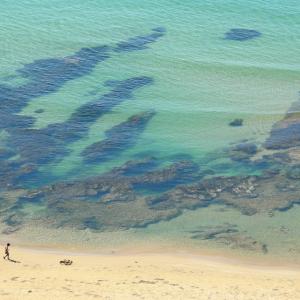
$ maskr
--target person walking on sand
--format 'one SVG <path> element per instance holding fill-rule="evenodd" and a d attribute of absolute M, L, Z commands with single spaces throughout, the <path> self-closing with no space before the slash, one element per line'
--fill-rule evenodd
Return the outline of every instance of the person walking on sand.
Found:
<path fill-rule="evenodd" d="M 9 244 L 8 242 L 5 248 L 5 256 L 2 258 L 5 259 L 7 258 L 9 260 L 10 260 L 9 253 L 10 242 Z"/>

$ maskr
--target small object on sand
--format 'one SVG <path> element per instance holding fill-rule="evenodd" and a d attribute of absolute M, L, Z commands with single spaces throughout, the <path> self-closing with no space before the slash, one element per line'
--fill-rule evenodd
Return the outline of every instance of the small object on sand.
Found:
<path fill-rule="evenodd" d="M 243 119 L 235 119 L 229 123 L 229 125 L 235 127 L 242 126 L 243 124 Z"/>
<path fill-rule="evenodd" d="M 62 260 L 59 262 L 61 265 L 72 265 L 73 261 L 72 263 L 72 260 L 66 259 Z"/>

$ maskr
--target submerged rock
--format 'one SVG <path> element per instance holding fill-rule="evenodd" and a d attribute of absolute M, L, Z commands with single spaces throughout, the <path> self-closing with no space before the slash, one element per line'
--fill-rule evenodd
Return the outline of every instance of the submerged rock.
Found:
<path fill-rule="evenodd" d="M 270 135 L 266 140 L 264 145 L 266 149 L 288 149 L 293 147 L 300 146 L 300 113 L 297 111 L 289 111 L 282 120 L 277 122 L 272 128 Z M 294 108 L 295 106 L 297 104 L 294 104 Z"/>
<path fill-rule="evenodd" d="M 87 48 L 83 48 L 73 55 L 65 58 L 53 58 L 37 60 L 16 71 L 20 76 L 29 80 L 26 84 L 16 87 L 11 87 L 0 85 L 0 110 L 10 115 L 21 111 L 27 104 L 32 99 L 55 92 L 67 82 L 88 74 L 93 70 L 97 63 L 103 61 L 109 57 L 108 52 L 109 48 L 106 46 L 97 46 L 99 47 Z"/>
<path fill-rule="evenodd" d="M 201 228 L 197 230 L 191 231 L 189 232 L 192 234 L 191 238 L 195 239 L 210 240 L 218 238 L 219 235 L 230 234 L 239 232 L 239 231 L 236 225 L 232 224 L 226 224 L 222 225 L 213 227 L 208 226 L 206 227 L 201 227 Z"/>
<path fill-rule="evenodd" d="M 34 111 L 35 113 L 40 114 L 44 112 L 46 110 L 42 109 L 38 109 Z"/>
<path fill-rule="evenodd" d="M 259 37 L 261 34 L 260 32 L 252 29 L 236 28 L 234 28 L 229 31 L 225 33 L 225 39 L 230 40 L 240 41 L 244 41 Z"/>
<path fill-rule="evenodd" d="M 152 170 L 158 166 L 160 162 L 155 157 L 151 156 L 142 159 L 132 160 L 128 161 L 120 167 L 115 167 L 117 168 L 112 169 L 111 173 L 115 176 L 133 176 L 140 175 L 147 172 Z"/>
<path fill-rule="evenodd" d="M 126 121 L 118 125 L 117 125 L 105 132 L 107 138 L 102 141 L 97 142 L 87 147 L 81 154 L 86 162 L 105 161 L 113 158 L 121 152 L 135 145 L 140 135 L 145 129 L 148 123 L 156 113 L 153 111 L 148 111 L 132 116 Z"/>
<path fill-rule="evenodd" d="M 153 187 L 158 186 L 156 187 L 163 188 L 173 186 L 184 183 L 194 181 L 199 175 L 199 166 L 193 162 L 185 160 L 185 161 L 176 162 L 167 167 L 163 169 L 154 170 L 140 175 L 141 176 L 136 176 L 130 181 L 136 186 L 149 187 Z"/>
<path fill-rule="evenodd" d="M 3 189 L 6 190 L 4 189 L 18 188 L 18 184 L 27 178 L 29 178 L 33 176 L 37 173 L 38 169 L 37 165 L 31 164 L 23 164 L 13 160 L 0 160 L 0 192 L 2 188 Z"/>
<path fill-rule="evenodd" d="M 15 155 L 15 152 L 9 149 L 4 148 L 0 148 L 0 160 L 9 158 Z"/>
<path fill-rule="evenodd" d="M 52 58 L 40 59 L 25 65 L 16 72 L 21 76 L 29 81 L 26 84 L 15 87 L 8 86 L 0 84 L 0 111 L 11 115 L 21 111 L 27 104 L 32 99 L 55 92 L 67 82 L 81 77 L 90 74 L 98 63 L 102 62 L 110 57 L 110 51 L 122 52 L 123 51 L 133 51 L 146 49 L 148 44 L 156 41 L 163 36 L 165 31 L 163 27 L 153 28 L 151 33 L 147 35 L 130 38 L 125 42 L 120 42 L 115 49 L 105 45 L 86 48 L 82 48 L 72 55 L 60 58 Z"/>
<path fill-rule="evenodd" d="M 118 43 L 114 50 L 114 51 L 119 52 L 127 52 L 141 50 L 147 49 L 147 45 L 154 42 L 158 39 L 165 35 L 166 29 L 163 27 L 159 27 L 152 29 L 152 33 L 146 35 L 142 35 L 131 38 L 126 41 Z"/>
<path fill-rule="evenodd" d="M 120 171 L 120 168 L 101 176 L 96 176 L 80 180 L 56 183 L 37 190 L 30 191 L 26 196 L 22 196 L 21 201 L 24 203 L 32 201 L 42 203 L 46 208 L 45 214 L 52 220 L 51 222 L 55 227 L 66 226 L 71 226 L 79 229 L 86 228 L 101 230 L 138 227 L 145 226 L 152 223 L 172 218 L 181 213 L 181 209 L 175 209 L 171 208 L 164 211 L 154 210 L 148 205 L 148 198 L 151 196 L 144 196 L 134 188 L 138 185 L 151 185 L 151 186 L 168 184 L 171 182 L 187 181 L 195 170 L 195 165 L 190 162 L 178 162 L 168 167 L 131 176 L 125 175 Z"/>
<path fill-rule="evenodd" d="M 239 127 L 243 125 L 243 119 L 235 119 L 229 123 L 230 126 L 235 127 Z"/>
<path fill-rule="evenodd" d="M 257 146 L 253 143 L 243 143 L 236 145 L 231 148 L 228 150 L 229 156 L 232 160 L 239 161 L 249 160 L 249 159 L 257 153 Z"/>
<path fill-rule="evenodd" d="M 287 173 L 287 177 L 291 179 L 297 180 L 300 179 L 300 165 L 295 165 L 293 166 L 289 168 L 288 167 Z"/>
<path fill-rule="evenodd" d="M 257 213 L 272 214 L 276 210 L 286 210 L 299 203 L 300 183 L 299 151 L 289 151 L 269 154 L 258 160 L 252 159 L 250 165 L 262 171 L 262 175 L 250 176 L 223 176 L 205 177 L 205 173 L 191 160 L 176 161 L 168 166 L 161 168 L 155 158 L 133 160 L 103 175 L 65 182 L 60 182 L 30 191 L 8 206 L 17 211 L 21 211 L 20 207 L 28 202 L 39 202 L 46 208 L 34 221 L 48 224 L 53 227 L 70 227 L 80 229 L 89 228 L 95 230 L 115 230 L 146 226 L 153 223 L 171 219 L 181 214 L 185 209 L 194 209 L 219 203 L 235 208 L 245 215 L 252 215 Z M 47 149 L 49 136 L 41 138 L 42 144 L 38 146 L 34 156 L 44 158 L 37 151 L 42 149 L 48 156 L 53 150 L 65 151 L 64 140 L 73 141 L 84 133 L 89 124 L 123 99 L 127 99 L 135 88 L 150 83 L 149 79 L 144 77 L 124 82 L 114 82 L 111 92 L 104 96 L 95 110 L 90 114 L 92 108 L 89 104 L 78 109 L 63 125 L 51 125 L 43 134 L 54 132 L 50 137 L 54 139 L 55 147 Z M 216 239 L 233 247 L 267 250 L 266 246 L 231 227 L 208 231 L 201 237 Z M 139 116 L 118 125 L 107 132 L 107 138 L 119 145 L 127 147 L 128 134 L 134 138 L 144 124 L 143 117 Z M 25 161 L 0 161 L 0 174 L 2 175 L 0 183 L 2 187 L 9 182 L 14 182 L 15 178 L 25 176 L 35 171 L 35 163 L 28 164 L 29 158 Z M 257 153 L 257 146 L 246 141 L 229 149 L 232 160 L 248 160 Z M 8 226 L 22 226 L 22 215 L 13 215 L 9 209 L 2 211 Z M 23 136 L 19 133 L 28 143 L 34 140 L 36 134 L 25 128 Z M 70 126 L 75 120 L 84 127 L 77 131 Z M 27 151 L 25 157 L 30 155 L 31 148 L 19 147 L 18 152 Z M 228 156 L 228 151 L 221 154 Z"/>
<path fill-rule="evenodd" d="M 241 176 L 201 178 L 196 170 L 196 166 L 191 162 L 178 162 L 168 167 L 130 176 L 124 174 L 121 167 L 101 176 L 90 177 L 85 179 L 66 182 L 60 182 L 29 192 L 21 197 L 18 205 L 17 201 L 14 206 L 17 210 L 20 203 L 33 202 L 40 202 L 46 209 L 40 217 L 40 222 L 48 222 L 49 226 L 59 227 L 86 228 L 97 230 L 110 230 L 125 229 L 144 226 L 164 220 L 168 220 L 177 216 L 187 209 L 194 209 L 218 203 L 233 207 L 242 213 L 248 215 L 259 213 L 269 213 L 275 210 L 285 210 L 300 202 L 299 198 L 300 184 L 297 180 L 287 177 L 284 172 L 277 172 L 271 176 Z M 222 239 L 231 244 L 238 243 L 240 248 L 245 241 L 247 248 L 251 242 L 254 249 L 257 244 L 240 236 L 233 228 L 222 229 L 215 231 L 206 232 L 208 238 L 227 233 L 233 234 Z M 146 194 L 139 191 L 139 186 L 151 189 L 163 186 L 167 187 L 166 191 L 156 194 Z M 9 216 L 8 212 L 3 215 Z M 126 164 L 122 167 L 126 169 Z"/>
<path fill-rule="evenodd" d="M 51 124 L 46 127 L 41 129 L 21 128 L 14 129 L 10 128 L 9 133 L 11 134 L 7 142 L 10 147 L 16 150 L 20 157 L 18 161 L 23 163 L 44 164 L 54 161 L 59 161 L 70 152 L 67 145 L 80 139 L 87 133 L 91 125 L 99 118 L 110 111 L 116 106 L 120 104 L 124 101 L 132 98 L 135 90 L 144 86 L 152 83 L 152 79 L 148 77 L 142 76 L 130 78 L 120 82 L 109 92 L 101 97 L 97 100 L 88 103 L 81 106 L 71 115 L 69 119 L 61 123 Z"/>
<path fill-rule="evenodd" d="M 264 254 L 268 253 L 267 245 L 256 240 L 252 237 L 248 235 L 244 232 L 239 231 L 238 227 L 234 224 L 225 224 L 213 227 L 208 226 L 206 227 L 201 227 L 199 230 L 191 231 L 192 234 L 191 238 L 195 239 L 208 240 L 213 240 L 219 243 L 225 244 L 231 248 L 236 249 L 243 249 L 249 251 L 261 252 Z"/>
<path fill-rule="evenodd" d="M 17 163 L 22 164 L 46 164 L 50 162 L 57 162 L 69 154 L 68 144 L 84 137 L 93 123 L 99 118 L 127 99 L 133 98 L 133 92 L 139 88 L 152 83 L 153 79 L 146 76 L 141 76 L 130 78 L 116 82 L 109 92 L 100 97 L 81 106 L 64 122 L 49 125 L 45 128 L 37 129 L 31 128 L 36 118 L 17 114 L 33 99 L 56 92 L 66 83 L 91 73 L 97 64 L 104 61 L 110 57 L 110 52 L 132 51 L 145 49 L 149 43 L 157 41 L 165 32 L 164 28 L 159 27 L 153 29 L 149 35 L 141 36 L 130 39 L 126 42 L 119 43 L 118 47 L 98 46 L 81 49 L 72 55 L 66 57 L 41 59 L 25 65 L 17 71 L 18 75 L 26 79 L 26 83 L 17 87 L 0 84 L 0 129 L 5 129 L 9 136 L 7 143 L 9 148 L 14 150 L 18 156 Z M 41 113 L 45 110 L 40 107 L 35 113 Z"/>

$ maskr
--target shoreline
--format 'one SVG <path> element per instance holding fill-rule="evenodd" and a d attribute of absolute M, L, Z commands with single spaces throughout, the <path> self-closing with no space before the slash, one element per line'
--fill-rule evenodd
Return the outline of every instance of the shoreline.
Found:
<path fill-rule="evenodd" d="M 265 266 L 277 266 L 281 268 L 294 269 L 300 269 L 300 246 L 291 239 L 296 238 L 296 232 L 289 236 L 279 230 L 281 225 L 288 219 L 296 220 L 300 212 L 300 206 L 292 215 L 290 211 L 284 215 L 284 219 L 277 221 L 276 216 L 272 218 L 260 214 L 254 222 L 268 229 L 273 235 L 267 239 L 261 234 L 250 241 L 250 246 L 256 241 L 268 243 L 268 253 L 258 251 L 243 243 L 239 244 L 228 244 L 212 240 L 204 240 L 192 239 L 188 232 L 198 226 L 209 226 L 213 227 L 222 222 L 211 223 L 205 216 L 216 212 L 216 217 L 225 213 L 217 207 L 201 210 L 189 211 L 172 221 L 159 223 L 143 229 L 137 229 L 97 232 L 90 230 L 75 230 L 68 228 L 55 229 L 37 226 L 33 223 L 21 228 L 17 231 L 7 235 L 2 235 L 0 239 L 0 246 L 8 242 L 17 248 L 63 253 L 90 255 L 117 255 L 164 254 L 203 257 L 214 260 L 219 259 L 239 264 Z M 233 218 L 237 218 L 238 214 L 235 210 L 229 210 L 223 222 L 229 222 Z M 249 226 L 242 223 L 250 220 L 245 217 L 239 224 L 243 225 L 242 230 Z M 279 233 L 279 239 L 277 243 L 271 244 L 275 239 Z M 4 225 L 0 223 L 0 230 L 4 230 Z M 255 231 L 259 229 L 250 227 L 251 231 Z M 173 228 L 181 228 L 179 232 Z M 192 227 L 187 223 L 192 222 Z"/>
<path fill-rule="evenodd" d="M 237 254 L 230 251 L 219 251 L 207 248 L 202 248 L 197 251 L 193 249 L 184 248 L 175 250 L 174 248 L 165 249 L 157 247 L 148 248 L 140 247 L 135 247 L 119 249 L 110 249 L 108 248 L 103 251 L 99 250 L 82 248 L 71 248 L 67 246 L 56 247 L 44 246 L 28 246 L 12 245 L 12 252 L 16 251 L 18 253 L 31 253 L 60 256 L 91 257 L 101 257 L 105 258 L 124 257 L 124 258 L 133 256 L 140 257 L 153 257 L 157 256 L 166 257 L 176 257 L 183 259 L 202 262 L 206 262 L 207 264 L 234 265 L 249 269 L 258 270 L 288 271 L 300 273 L 300 264 L 283 261 L 279 262 L 278 257 L 273 256 L 269 257 L 256 256 L 252 254 L 250 255 Z M 2 241 L 2 245 L 4 249 L 4 244 Z"/>
<path fill-rule="evenodd" d="M 254 299 L 295 300 L 300 298 L 300 269 L 294 270 L 285 268 L 248 265 L 218 257 L 213 257 L 176 254 L 167 253 L 111 254 L 73 253 L 57 250 L 53 250 L 12 247 L 11 252 L 11 258 L 20 261 L 20 263 L 12 263 L 2 260 L 0 268 L 6 275 L 0 282 L 0 297 L 5 300 L 32 299 L 37 300 L 42 298 L 46 300 L 55 299 L 155 299 L 232 299 L 247 300 Z M 63 259 L 71 259 L 74 263 L 69 266 L 60 265 L 59 261 Z"/>

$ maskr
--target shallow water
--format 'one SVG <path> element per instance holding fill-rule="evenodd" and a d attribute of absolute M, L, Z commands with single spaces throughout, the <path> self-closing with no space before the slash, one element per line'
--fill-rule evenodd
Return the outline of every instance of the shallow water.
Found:
<path fill-rule="evenodd" d="M 138 230 L 137 238 L 142 239 L 149 234 L 165 241 L 190 242 L 193 247 L 211 246 L 247 252 L 280 255 L 293 248 L 290 252 L 298 261 L 300 240 L 295 232 L 300 228 L 297 206 L 283 205 L 257 206 L 254 214 L 246 215 L 242 204 L 231 204 L 222 212 L 216 204 L 223 200 L 216 199 L 205 208 L 206 204 L 167 208 L 146 207 L 145 197 L 167 193 L 179 184 L 191 184 L 201 179 L 221 176 L 257 175 L 276 164 L 273 160 L 267 166 L 245 160 L 232 160 L 225 149 L 246 140 L 257 145 L 259 157 L 268 152 L 263 146 L 273 125 L 284 118 L 285 113 L 298 98 L 300 67 L 299 63 L 300 29 L 297 17 L 300 9 L 297 1 L 204 1 L 139 1 L 138 5 L 133 0 L 115 1 L 46 1 L 24 0 L 15 2 L 3 0 L 0 4 L 0 35 L 3 42 L 0 56 L 1 120 L 0 145 L 4 152 L 1 158 L 2 223 L 6 226 L 5 233 L 15 234 L 37 223 L 41 231 L 46 227 L 54 228 L 58 231 L 67 228 L 81 232 L 87 228 L 96 232 L 127 230 Z M 45 185 L 63 181 L 81 180 L 111 171 L 129 161 L 142 161 L 150 157 L 155 160 L 138 166 L 129 174 L 139 176 L 138 183 L 121 183 L 106 195 L 107 191 L 88 191 L 86 184 L 82 184 L 82 190 L 75 195 L 57 187 L 57 194 L 47 191 L 36 199 L 27 197 L 27 190 L 43 189 Z M 183 160 L 199 166 L 199 172 L 194 167 L 185 171 L 179 166 L 175 177 L 166 182 L 158 180 L 158 174 L 153 175 L 157 182 L 150 184 L 140 177 L 153 170 L 160 170 Z M 136 125 L 130 132 L 127 127 L 119 126 L 131 117 L 149 111 L 156 113 L 144 126 Z M 192 238 L 181 231 L 184 223 L 190 231 L 219 231 L 209 238 Z M 84 158 L 85 149 L 96 142 L 98 161 L 88 162 Z M 98 202 L 108 211 L 109 218 L 93 212 Z M 228 124 L 235 119 L 243 119 L 243 126 L 233 127 Z M 141 197 L 134 200 L 126 198 L 131 192 Z M 47 237 L 39 237 L 38 244 L 48 243 Z M 230 31 L 237 28 L 255 30 L 256 34 L 251 31 Z M 277 185 L 286 178 L 282 176 L 274 179 Z M 282 227 L 283 234 L 275 233 Z M 275 192 L 271 185 L 269 195 Z"/>

